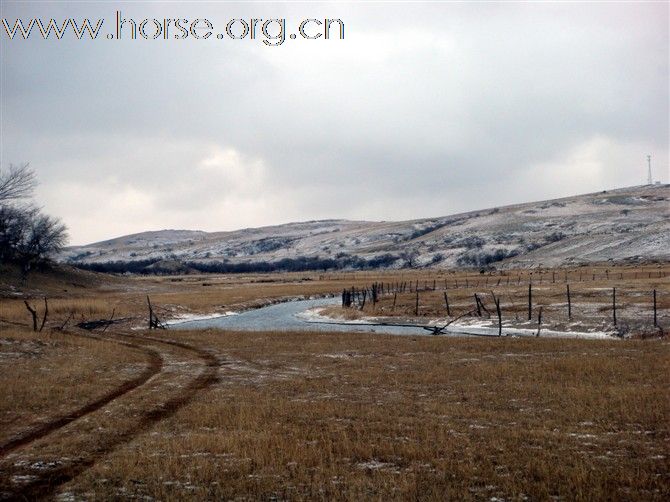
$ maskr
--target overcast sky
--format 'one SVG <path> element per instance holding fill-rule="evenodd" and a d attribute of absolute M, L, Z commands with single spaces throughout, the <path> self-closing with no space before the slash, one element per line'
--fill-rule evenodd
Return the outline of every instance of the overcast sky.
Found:
<path fill-rule="evenodd" d="M 46 211 L 63 218 L 76 245 L 141 231 L 174 228 L 220 230 L 324 218 L 379 220 L 411 219 L 644 183 L 646 179 L 646 154 L 651 154 L 655 178 L 668 182 L 668 42 L 668 3 L 371 3 L 298 3 L 288 4 L 99 2 L 95 3 L 15 3 L 2 1 L 1 19 L 85 17 L 105 19 L 102 34 L 111 33 L 117 8 L 128 18 L 207 18 L 218 34 L 232 18 L 287 18 L 286 34 L 295 33 L 303 18 L 341 18 L 345 25 L 345 40 L 287 40 L 282 46 L 270 47 L 258 40 L 106 40 L 9 40 L 0 25 L 1 109 L 0 165 L 29 161 L 40 179 L 38 198 Z"/>

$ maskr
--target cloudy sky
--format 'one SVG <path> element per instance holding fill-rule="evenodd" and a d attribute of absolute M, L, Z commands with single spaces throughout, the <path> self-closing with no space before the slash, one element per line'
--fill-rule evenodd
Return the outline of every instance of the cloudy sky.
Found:
<path fill-rule="evenodd" d="M 275 3 L 3 2 L 0 15 L 12 26 L 16 18 L 105 18 L 98 40 L 10 39 L 0 24 L 1 109 L 0 164 L 30 162 L 41 180 L 37 195 L 46 211 L 62 218 L 69 228 L 73 245 L 87 243 L 129 233 L 168 228 L 219 230 L 325 218 L 380 220 L 410 219 L 638 184 L 646 180 L 646 154 L 651 154 L 656 178 L 668 183 L 668 41 L 668 3 L 369 3 Z M 302 19 L 340 18 L 345 23 L 345 39 L 288 40 L 280 46 L 268 46 L 258 39 L 108 40 L 117 11 L 137 21 L 156 18 L 208 19 L 219 34 L 231 18 L 286 18 L 286 34 L 295 33 Z"/>

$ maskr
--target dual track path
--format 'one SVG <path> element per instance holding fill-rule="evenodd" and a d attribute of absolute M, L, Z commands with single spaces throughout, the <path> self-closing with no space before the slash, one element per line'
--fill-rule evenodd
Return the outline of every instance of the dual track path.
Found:
<path fill-rule="evenodd" d="M 104 457 L 176 412 L 217 381 L 221 364 L 217 356 L 193 345 L 155 337 L 120 332 L 101 335 L 77 333 L 77 335 L 116 343 L 145 354 L 146 366 L 138 375 L 103 396 L 64 415 L 32 426 L 0 446 L 0 500 L 31 500 L 51 497 L 63 485 L 91 467 Z"/>

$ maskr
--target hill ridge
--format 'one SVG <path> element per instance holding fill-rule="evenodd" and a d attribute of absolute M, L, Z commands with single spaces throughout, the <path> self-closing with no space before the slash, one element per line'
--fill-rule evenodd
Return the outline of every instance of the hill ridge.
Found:
<path fill-rule="evenodd" d="M 146 263 L 147 267 L 163 261 L 200 266 L 204 264 L 227 263 L 233 268 L 246 264 L 273 264 L 301 259 L 318 268 L 367 268 L 371 266 L 398 268 L 408 266 L 464 267 L 501 266 L 556 266 L 580 263 L 661 260 L 670 260 L 670 185 L 643 185 L 548 200 L 514 204 L 442 216 L 402 221 L 369 221 L 338 219 L 312 220 L 236 230 L 215 232 L 196 230 L 155 230 L 123 236 L 92 244 L 67 248 L 58 258 L 62 261 L 89 268 L 109 262 Z"/>

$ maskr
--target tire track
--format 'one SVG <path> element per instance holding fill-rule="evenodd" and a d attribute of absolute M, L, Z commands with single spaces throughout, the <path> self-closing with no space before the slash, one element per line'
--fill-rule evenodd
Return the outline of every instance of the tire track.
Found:
<path fill-rule="evenodd" d="M 50 421 L 40 424 L 17 436 L 0 446 L 0 458 L 17 449 L 38 440 L 78 419 L 96 411 L 116 399 L 142 385 L 155 375 L 160 372 L 163 366 L 163 359 L 157 351 L 122 341 L 110 340 L 115 343 L 141 350 L 148 356 L 148 365 L 142 373 L 135 378 L 125 383 L 96 400 L 72 411 L 65 415 Z M 77 336 L 101 340 L 101 338 L 70 333 Z"/>
<path fill-rule="evenodd" d="M 135 426 L 119 433 L 106 441 L 97 444 L 96 448 L 86 456 L 71 463 L 40 473 L 27 483 L 9 490 L 4 486 L 4 492 L 0 493 L 0 499 L 21 500 L 32 500 L 50 497 L 63 484 L 68 482 L 95 465 L 99 460 L 112 452 L 120 446 L 129 442 L 140 434 L 145 432 L 159 422 L 168 418 L 194 399 L 201 391 L 207 388 L 217 381 L 218 377 L 219 361 L 217 357 L 206 351 L 185 343 L 151 337 L 140 336 L 123 333 L 108 333 L 112 337 L 119 337 L 141 343 L 150 342 L 171 346 L 195 355 L 204 365 L 204 370 L 187 384 L 181 392 L 164 402 L 142 412 L 138 422 Z M 46 432 L 41 437 L 47 436 L 50 432 Z M 24 445 L 36 440 L 24 442 Z M 108 403 L 115 400 L 111 398 Z"/>

